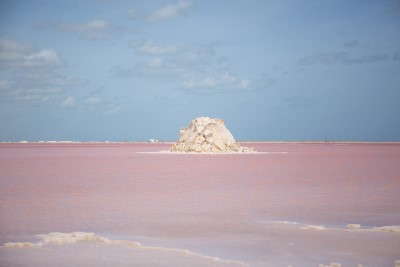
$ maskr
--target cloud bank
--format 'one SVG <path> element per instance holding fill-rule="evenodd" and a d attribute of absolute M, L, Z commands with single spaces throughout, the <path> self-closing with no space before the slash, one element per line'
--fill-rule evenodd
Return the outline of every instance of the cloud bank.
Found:
<path fill-rule="evenodd" d="M 56 73 L 63 66 L 63 62 L 55 50 L 48 48 L 36 50 L 30 45 L 22 43 L 6 37 L 0 39 L 0 67 L 4 72 L 8 74 L 8 79 L 0 79 L 0 92 L 2 101 L 17 101 L 34 104 L 41 104 L 60 97 L 66 88 L 84 84 L 84 81 Z"/>
<path fill-rule="evenodd" d="M 192 93 L 207 93 L 226 92 L 230 91 L 235 92 L 246 92 L 268 88 L 273 84 L 273 80 L 262 78 L 256 80 L 244 77 L 230 70 L 230 62 L 228 57 L 224 56 L 218 56 L 216 49 L 217 44 L 189 45 L 183 46 L 157 43 L 152 40 L 134 40 L 129 43 L 129 45 L 141 59 L 132 66 L 128 67 L 116 66 L 111 69 L 114 77 L 125 78 L 133 78 L 137 77 L 162 80 L 172 83 L 174 88 Z"/>
<path fill-rule="evenodd" d="M 9 38 L 5 37 L 6 38 L 0 38 L 0 68 L 52 68 L 61 66 L 62 62 L 57 53 L 52 49 L 48 48 L 37 51 L 34 50 L 32 46 L 24 44 L 19 43 Z"/>

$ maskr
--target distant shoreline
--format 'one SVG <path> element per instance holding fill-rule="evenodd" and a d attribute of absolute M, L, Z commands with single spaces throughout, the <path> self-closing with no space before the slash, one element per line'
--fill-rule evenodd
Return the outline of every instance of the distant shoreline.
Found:
<path fill-rule="evenodd" d="M 0 141 L 0 144 L 172 144 L 176 141 L 161 141 L 157 142 L 139 141 Z M 239 143 L 272 144 L 400 144 L 400 141 L 236 141 Z"/>

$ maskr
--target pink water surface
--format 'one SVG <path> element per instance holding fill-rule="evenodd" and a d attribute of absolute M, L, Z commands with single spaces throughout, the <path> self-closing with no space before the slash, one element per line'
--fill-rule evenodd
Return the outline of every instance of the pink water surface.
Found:
<path fill-rule="evenodd" d="M 400 225 L 400 144 L 276 143 L 247 143 L 243 145 L 255 147 L 257 151 L 270 153 L 247 154 L 204 155 L 152 153 L 168 149 L 170 144 L 138 144 L 0 144 L 0 243 L 21 240 L 32 240 L 36 234 L 79 231 L 94 232 L 110 237 L 117 237 L 171 247 L 185 247 L 201 253 L 220 257 L 237 259 L 255 266 L 269 266 L 268 263 L 283 264 L 298 262 L 300 266 L 312 266 L 307 264 L 325 260 L 339 260 L 353 264 L 367 261 L 367 265 L 393 263 L 396 258 L 396 247 L 400 249 L 400 239 L 398 234 L 379 233 L 358 235 L 343 234 L 341 239 L 331 232 L 315 233 L 284 226 L 276 226 L 274 222 L 284 221 L 295 222 L 301 225 L 321 225 L 334 228 L 343 228 L 350 223 L 360 224 L 365 227 L 392 225 Z M 368 245 L 379 241 L 383 248 L 375 253 L 369 252 Z M 346 257 L 336 246 L 347 242 Z M 324 249 L 320 246 L 324 239 L 330 240 L 331 246 Z M 303 244 L 299 247 L 292 247 L 295 242 Z"/>

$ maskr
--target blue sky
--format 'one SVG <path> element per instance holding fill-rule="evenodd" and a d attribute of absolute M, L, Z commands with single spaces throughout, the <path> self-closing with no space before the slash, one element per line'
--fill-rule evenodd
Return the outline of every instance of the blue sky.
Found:
<path fill-rule="evenodd" d="M 400 141 L 400 1 L 345 1 L 303 0 L 257 1 L 187 0 L 147 1 L 143 0 L 53 1 L 48 0 L 6 1 L 2 0 L 0 7 L 0 140 L 78 140 L 82 141 L 99 140 L 146 140 L 150 138 L 176 141 L 180 129 L 197 116 L 221 117 L 238 140 L 339 140 Z"/>

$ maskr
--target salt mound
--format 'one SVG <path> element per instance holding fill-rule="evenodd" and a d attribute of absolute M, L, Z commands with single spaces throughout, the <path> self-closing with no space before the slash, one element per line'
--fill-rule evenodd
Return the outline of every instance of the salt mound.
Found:
<path fill-rule="evenodd" d="M 180 137 L 177 143 L 172 146 L 170 150 L 172 152 L 195 152 L 199 153 L 203 152 L 216 153 L 239 152 L 246 153 L 255 152 L 254 148 L 242 147 L 237 143 L 231 133 L 225 126 L 223 120 L 214 118 L 204 117 L 200 117 L 195 119 L 189 124 L 187 128 L 182 128 L 180 131 Z"/>

